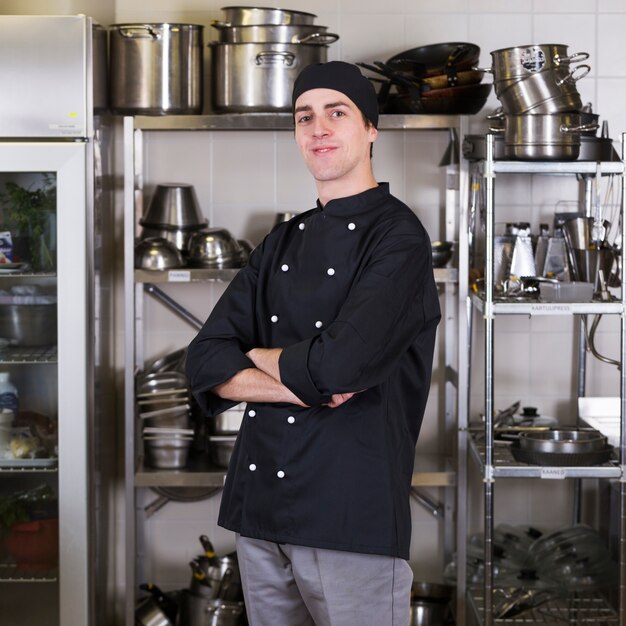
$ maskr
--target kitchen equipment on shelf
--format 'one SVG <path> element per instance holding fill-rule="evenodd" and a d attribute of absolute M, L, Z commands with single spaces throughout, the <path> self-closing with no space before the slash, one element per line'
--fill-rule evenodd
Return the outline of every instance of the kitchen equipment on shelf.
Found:
<path fill-rule="evenodd" d="M 146 464 L 152 467 L 162 469 L 183 469 L 188 463 L 190 450 L 193 439 L 193 430 L 171 429 L 177 432 L 149 435 L 144 433 L 143 439 Z"/>
<path fill-rule="evenodd" d="M 115 113 L 152 115 L 179 114 L 198 114 L 202 112 L 203 100 L 203 26 L 194 24 L 172 23 L 127 23 L 110 26 L 110 64 L 111 108 Z"/>
<path fill-rule="evenodd" d="M 517 441 L 513 442 L 511 449 L 514 458 L 518 461 L 531 464 L 550 466 L 591 466 L 607 462 L 612 457 L 613 447 L 607 443 L 606 437 L 594 429 L 561 428 L 536 431 L 526 431 L 521 433 Z"/>
<path fill-rule="evenodd" d="M 137 626 L 173 626 L 173 624 L 163 610 L 151 596 L 148 596 L 143 598 L 139 601 L 135 610 L 135 621 Z"/>
<path fill-rule="evenodd" d="M 438 268 L 444 267 L 450 260 L 453 254 L 453 242 L 447 241 L 435 241 L 431 242 L 433 267 Z"/>
<path fill-rule="evenodd" d="M 196 232 L 191 235 L 188 248 L 188 266 L 193 267 L 218 268 L 234 268 L 243 266 L 247 258 L 240 244 L 226 228 L 211 228 Z"/>
<path fill-rule="evenodd" d="M 170 595 L 163 592 L 158 586 L 151 583 L 140 584 L 140 589 L 147 592 L 150 595 L 145 599 L 151 601 L 142 602 L 138 607 L 136 613 L 136 618 L 142 626 L 155 626 L 158 624 L 173 624 L 175 623 L 178 610 L 178 606 L 176 602 Z"/>
<path fill-rule="evenodd" d="M 309 25 L 313 24 L 317 15 L 307 12 L 276 8 L 241 6 L 228 6 L 221 9 L 224 13 L 224 22 L 232 26 L 241 25 Z"/>
<path fill-rule="evenodd" d="M 162 237 L 147 237 L 137 242 L 134 250 L 135 268 L 140 269 L 161 271 L 174 268 L 180 268 L 185 264 L 181 253 L 174 243 Z"/>
<path fill-rule="evenodd" d="M 245 411 L 245 403 L 241 403 L 223 412 L 210 419 L 210 429 L 213 435 L 232 435 L 238 432 L 242 423 Z"/>
<path fill-rule="evenodd" d="M 209 450 L 212 461 L 217 466 L 223 468 L 227 468 L 235 446 L 237 437 L 234 435 L 215 435 L 209 437 Z"/>
<path fill-rule="evenodd" d="M 218 599 L 209 599 L 191 593 L 186 589 L 181 593 L 179 614 L 176 622 L 177 626 L 240 626 L 244 608 L 243 602 L 235 602 Z"/>
<path fill-rule="evenodd" d="M 291 111 L 291 98 L 294 81 L 304 67 L 313 64 L 326 62 L 328 46 L 321 43 L 233 43 L 211 42 L 212 72 L 211 70 L 213 109 L 220 112 L 282 112 Z"/>
<path fill-rule="evenodd" d="M 36 293 L 32 295 L 11 294 L 0 295 L 0 337 L 9 340 L 12 345 L 30 347 L 57 345 L 57 296 Z"/>
<path fill-rule="evenodd" d="M 296 44 L 307 43 L 330 44 L 340 39 L 337 34 L 327 32 L 328 26 L 312 25 L 231 25 L 218 21 L 213 21 L 211 25 L 218 30 L 220 43 L 281 43 Z"/>
<path fill-rule="evenodd" d="M 156 185 L 154 193 L 146 211 L 138 223 L 142 225 L 156 228 L 160 227 L 181 228 L 202 228 L 207 226 L 208 222 L 203 214 L 193 185 L 185 183 L 162 183 Z"/>
<path fill-rule="evenodd" d="M 326 62 L 328 46 L 339 39 L 337 34 L 327 32 L 327 27 L 314 25 L 315 15 L 303 12 L 257 7 L 224 7 L 225 19 L 212 24 L 219 32 L 219 41 L 210 43 L 211 57 L 212 104 L 214 109 L 221 112 L 270 112 L 291 111 L 291 95 L 295 79 L 303 68 L 311 64 Z"/>
<path fill-rule="evenodd" d="M 443 625 L 451 618 L 451 609 L 450 604 L 455 590 L 453 586 L 445 584 L 421 581 L 416 581 L 412 583 L 411 591 L 410 626 L 433 626 L 438 624 Z"/>

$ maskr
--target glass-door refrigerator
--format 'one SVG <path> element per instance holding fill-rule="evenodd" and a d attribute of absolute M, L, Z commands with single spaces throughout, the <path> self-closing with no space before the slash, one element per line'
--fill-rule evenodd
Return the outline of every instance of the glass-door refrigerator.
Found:
<path fill-rule="evenodd" d="M 106 40 L 104 31 L 85 16 L 0 16 L 0 217 L 0 623 L 4 626 L 83 626 L 113 623 L 108 606 L 109 554 L 105 544 L 110 517 L 108 509 L 114 460 L 112 338 L 112 242 L 106 233 L 113 232 L 107 171 L 110 158 L 109 131 L 105 108 L 106 96 L 99 91 L 105 78 Z"/>

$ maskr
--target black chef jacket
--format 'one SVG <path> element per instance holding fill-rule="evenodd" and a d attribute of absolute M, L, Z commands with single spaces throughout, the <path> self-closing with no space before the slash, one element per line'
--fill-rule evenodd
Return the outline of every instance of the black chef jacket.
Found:
<path fill-rule="evenodd" d="M 254 367 L 244 353 L 253 348 L 284 348 L 279 361 L 281 381 L 311 408 L 284 403 L 248 403 L 233 453 L 223 492 L 218 524 L 248 537 L 314 547 L 408 558 L 411 530 L 409 495 L 415 448 L 429 390 L 436 327 L 441 314 L 433 275 L 429 237 L 413 211 L 389 193 L 388 183 L 351 197 L 334 199 L 275 227 L 250 256 L 249 264 L 236 275 L 188 350 L 186 369 L 195 398 L 209 416 L 218 414 L 237 403 L 218 398 L 210 390 L 244 368 Z M 362 391 L 336 409 L 323 406 L 333 393 Z"/>

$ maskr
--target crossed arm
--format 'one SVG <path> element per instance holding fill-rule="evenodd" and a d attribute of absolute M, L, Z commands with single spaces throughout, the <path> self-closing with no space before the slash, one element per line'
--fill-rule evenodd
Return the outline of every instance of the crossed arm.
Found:
<path fill-rule="evenodd" d="M 245 355 L 254 363 L 255 367 L 242 370 L 223 383 L 213 388 L 213 392 L 221 398 L 232 400 L 250 402 L 284 402 L 307 407 L 292 391 L 282 384 L 280 377 L 279 360 L 282 349 L 278 348 L 265 349 L 261 348 L 254 348 Z M 355 393 L 345 393 L 343 394 L 333 394 L 326 406 L 334 408 L 339 406 L 351 398 Z"/>

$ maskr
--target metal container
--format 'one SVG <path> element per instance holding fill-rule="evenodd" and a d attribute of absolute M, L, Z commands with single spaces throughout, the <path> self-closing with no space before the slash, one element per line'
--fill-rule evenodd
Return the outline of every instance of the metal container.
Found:
<path fill-rule="evenodd" d="M 311 44 L 260 43 L 223 43 L 217 42 L 211 44 L 212 56 L 212 88 L 213 106 L 215 110 L 227 112 L 288 112 L 292 109 L 291 99 L 293 84 L 297 76 L 305 66 L 316 63 L 327 62 L 327 46 Z"/>
<path fill-rule="evenodd" d="M 307 12 L 266 7 L 232 6 L 222 7 L 225 17 L 224 22 L 232 26 L 253 25 L 302 25 L 313 24 L 317 15 Z"/>
<path fill-rule="evenodd" d="M 194 186 L 186 183 L 163 183 L 157 185 L 151 200 L 145 213 L 139 221 L 140 225 L 156 228 L 184 228 L 205 227 L 208 222 L 203 214 L 198 201 Z"/>
<path fill-rule="evenodd" d="M 339 40 L 339 35 L 327 32 L 327 26 L 313 25 L 231 25 L 215 20 L 211 25 L 219 31 L 219 42 L 230 43 L 306 43 L 329 44 Z"/>
<path fill-rule="evenodd" d="M 245 411 L 245 403 L 242 403 L 234 407 L 219 414 L 210 421 L 212 433 L 216 435 L 232 435 L 237 433 L 240 429 L 243 419 Z"/>
<path fill-rule="evenodd" d="M 38 303 L 36 298 L 33 303 L 20 303 L 17 296 L 13 299 L 15 303 L 0 304 L 0 338 L 7 339 L 14 345 L 29 347 L 57 345 L 57 303 Z"/>
<path fill-rule="evenodd" d="M 494 76 L 494 80 L 506 80 L 523 78 L 531 74 L 563 66 L 568 67 L 570 63 L 587 60 L 590 54 L 583 52 L 568 55 L 567 46 L 562 44 L 532 44 L 534 45 L 521 46 L 499 49 L 491 52 L 492 66 L 490 70 Z"/>
<path fill-rule="evenodd" d="M 167 435 L 164 436 L 144 438 L 144 448 L 146 460 L 146 464 L 152 467 L 162 469 L 183 469 L 187 464 L 192 440 L 190 437 Z"/>
<path fill-rule="evenodd" d="M 594 430 L 560 429 L 553 429 L 544 431 L 528 431 L 520 433 L 519 440 L 520 448 L 537 452 L 558 453 L 574 453 L 591 452 L 604 449 L 607 444 L 607 438 L 598 431 Z"/>
<path fill-rule="evenodd" d="M 227 468 L 234 449 L 237 437 L 235 436 L 216 436 L 218 435 L 209 437 L 211 459 L 216 466 L 223 468 Z"/>
<path fill-rule="evenodd" d="M 157 115 L 172 114 L 198 114 L 202 112 L 203 81 L 203 26 L 191 24 L 161 23 L 114 24 L 110 31 L 110 71 L 111 109 L 116 113 Z"/>
<path fill-rule="evenodd" d="M 181 253 L 173 243 L 161 237 L 149 237 L 139 241 L 135 246 L 134 251 L 134 265 L 136 269 L 155 270 L 161 271 L 184 266 L 184 262 Z"/>
<path fill-rule="evenodd" d="M 580 150 L 580 131 L 584 128 L 580 123 L 580 116 L 576 113 L 558 113 L 560 114 L 530 115 L 505 115 L 505 128 L 504 132 L 505 144 L 504 151 L 505 157 L 522 160 L 577 160 Z"/>
<path fill-rule="evenodd" d="M 165 613 L 152 597 L 146 597 L 137 606 L 135 612 L 135 621 L 138 626 L 172 626 L 172 622 L 170 621 Z"/>
<path fill-rule="evenodd" d="M 565 67 L 527 75 L 517 80 L 494 81 L 494 88 L 505 113 L 515 115 L 530 114 L 544 114 L 577 111 L 582 107 L 582 100 L 575 83 L 586 75 L 591 67 L 587 65 L 579 65 L 572 69 Z"/>
<path fill-rule="evenodd" d="M 188 242 L 188 265 L 194 267 L 216 268 L 239 267 L 244 263 L 244 253 L 240 244 L 226 228 L 213 228 L 193 233 Z"/>
<path fill-rule="evenodd" d="M 239 626 L 241 622 L 241 618 L 244 610 L 244 606 L 242 602 L 234 602 L 217 599 L 207 599 L 199 595 L 192 594 L 187 590 L 183 590 L 180 599 L 179 611 L 176 623 L 179 626 Z"/>

